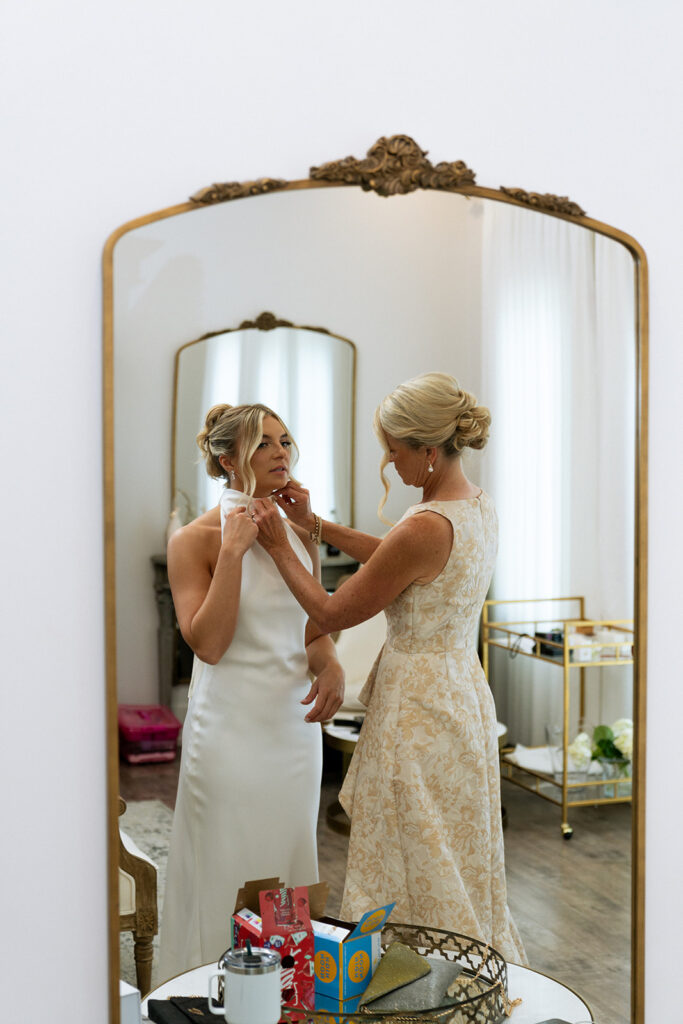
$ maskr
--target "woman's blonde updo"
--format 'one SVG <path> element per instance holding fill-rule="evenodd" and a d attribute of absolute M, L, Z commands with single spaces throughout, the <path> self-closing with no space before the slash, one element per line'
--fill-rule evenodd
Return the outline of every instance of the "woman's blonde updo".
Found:
<path fill-rule="evenodd" d="M 447 458 L 458 458 L 465 448 L 482 449 L 487 443 L 491 418 L 489 409 L 478 405 L 476 397 L 461 388 L 455 378 L 447 374 L 435 372 L 421 375 L 400 385 L 382 400 L 375 413 L 374 429 L 384 449 L 380 472 L 385 492 L 379 508 L 380 517 L 389 492 L 389 482 L 383 471 L 389 461 L 389 451 L 386 439 L 387 434 L 416 449 L 423 447 L 439 447 Z"/>
<path fill-rule="evenodd" d="M 196 441 L 204 457 L 207 473 L 214 478 L 228 478 L 228 474 L 219 461 L 221 456 L 228 456 L 234 463 L 235 471 L 242 482 L 244 494 L 253 495 L 256 483 L 251 467 L 251 459 L 262 439 L 264 418 L 268 416 L 275 418 L 280 424 L 292 443 L 292 456 L 290 467 L 296 460 L 298 449 L 286 426 L 278 414 L 268 407 L 259 403 L 234 406 L 220 404 L 212 407 L 206 415 L 204 427 L 197 436 Z"/>

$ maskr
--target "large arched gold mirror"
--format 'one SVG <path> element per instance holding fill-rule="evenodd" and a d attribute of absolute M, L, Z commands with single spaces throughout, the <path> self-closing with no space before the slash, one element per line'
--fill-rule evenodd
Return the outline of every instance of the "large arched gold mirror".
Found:
<path fill-rule="evenodd" d="M 607 835 L 617 819 L 630 854 L 618 871 L 631 896 L 624 945 L 615 956 L 609 921 L 588 941 L 580 926 L 581 893 L 566 889 L 569 867 L 582 857 L 580 832 L 566 845 L 554 820 L 555 866 L 528 942 L 531 963 L 552 929 L 553 906 L 578 906 L 577 930 L 554 960 L 535 964 L 581 992 L 587 961 L 602 960 L 618 978 L 610 1019 L 643 1021 L 644 749 L 646 622 L 647 276 L 645 254 L 633 238 L 590 217 L 568 199 L 510 188 L 483 188 L 463 162 L 432 164 L 411 138 L 380 139 L 363 161 L 350 158 L 312 169 L 309 179 L 288 182 L 271 179 L 211 186 L 184 203 L 125 224 L 107 242 L 104 261 L 104 338 L 107 669 L 109 760 L 111 1020 L 118 1015 L 117 830 L 118 804 L 117 699 L 140 703 L 157 698 L 156 623 L 148 559 L 162 548 L 169 512 L 174 355 L 185 343 L 272 310 L 298 324 L 320 324 L 353 340 L 357 349 L 354 523 L 362 530 L 377 532 L 378 454 L 366 443 L 376 402 L 401 380 L 433 368 L 454 373 L 493 410 L 493 441 L 473 473 L 496 498 L 502 525 L 501 557 L 493 595 L 501 600 L 583 595 L 593 619 L 633 619 L 636 641 L 633 667 L 620 666 L 618 682 L 603 668 L 580 709 L 594 724 L 626 717 L 635 720 L 631 801 L 597 810 Z M 557 714 L 557 699 L 531 679 L 519 701 L 497 680 L 493 689 L 512 737 L 530 747 Z M 524 853 L 509 869 L 510 901 L 525 872 Z M 391 518 L 407 501 L 399 486 L 392 488 Z M 599 832 L 590 858 L 602 861 Z M 136 577 L 139 596 L 131 605 L 131 581 Z"/>

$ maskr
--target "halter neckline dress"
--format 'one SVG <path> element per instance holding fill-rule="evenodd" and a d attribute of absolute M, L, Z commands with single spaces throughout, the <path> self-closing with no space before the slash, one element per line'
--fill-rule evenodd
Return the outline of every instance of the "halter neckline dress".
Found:
<path fill-rule="evenodd" d="M 256 541 L 243 557 L 239 612 L 234 637 L 226 653 L 215 666 L 194 659 L 188 711 L 183 730 L 180 775 L 170 848 L 160 939 L 159 979 L 165 979 L 204 963 L 218 960 L 229 944 L 229 925 L 237 892 L 246 880 L 279 876 L 290 887 L 318 881 L 316 834 L 322 766 L 322 737 L 319 725 L 304 722 L 308 707 L 299 703 L 310 689 L 304 639 L 307 617 L 285 585 L 271 557 Z M 226 488 L 220 500 L 221 531 L 229 509 L 249 503 L 249 496 Z M 285 521 L 291 547 L 310 572 L 313 563 L 300 539 Z"/>

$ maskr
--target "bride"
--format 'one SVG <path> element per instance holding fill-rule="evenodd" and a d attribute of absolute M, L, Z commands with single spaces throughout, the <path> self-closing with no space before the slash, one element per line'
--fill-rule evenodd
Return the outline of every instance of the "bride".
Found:
<path fill-rule="evenodd" d="M 318 880 L 316 837 L 322 758 L 320 723 L 332 717 L 343 702 L 344 678 L 332 642 L 307 617 L 287 587 L 268 553 L 255 541 L 259 532 L 250 512 L 252 499 L 266 499 L 287 484 L 296 447 L 283 421 L 266 405 L 213 406 L 197 439 L 210 476 L 227 480 L 219 505 L 174 533 L 168 544 L 168 572 L 179 628 L 195 655 L 186 720 L 160 938 L 159 977 L 165 979 L 206 962 L 216 961 L 229 944 L 229 925 L 237 891 L 247 879 L 277 877 L 290 886 L 309 884 Z M 320 579 L 319 539 L 288 521 L 284 525 L 291 548 L 305 570 Z"/>

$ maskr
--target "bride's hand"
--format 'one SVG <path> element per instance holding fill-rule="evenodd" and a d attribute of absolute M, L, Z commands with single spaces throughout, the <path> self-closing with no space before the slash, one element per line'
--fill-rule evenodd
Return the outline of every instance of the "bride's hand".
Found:
<path fill-rule="evenodd" d="M 315 518 L 311 509 L 309 491 L 299 484 L 291 480 L 284 487 L 273 496 L 280 507 L 291 521 L 310 532 L 315 529 Z"/>
<path fill-rule="evenodd" d="M 274 501 L 270 499 L 253 499 L 250 505 L 252 519 L 258 528 L 257 540 L 265 550 L 271 553 L 278 549 L 288 545 L 288 541 L 282 518 Z"/>
<path fill-rule="evenodd" d="M 258 535 L 254 521 L 245 506 L 239 506 L 230 510 L 227 514 L 224 521 L 222 544 L 227 549 L 237 550 L 240 554 L 244 554 L 251 546 Z"/>
<path fill-rule="evenodd" d="M 335 659 L 320 672 L 312 684 L 308 694 L 301 702 L 305 705 L 310 704 L 315 700 L 315 704 L 305 717 L 305 721 L 310 723 L 325 722 L 332 719 L 343 703 L 345 684 L 344 672 L 339 663 Z"/>

